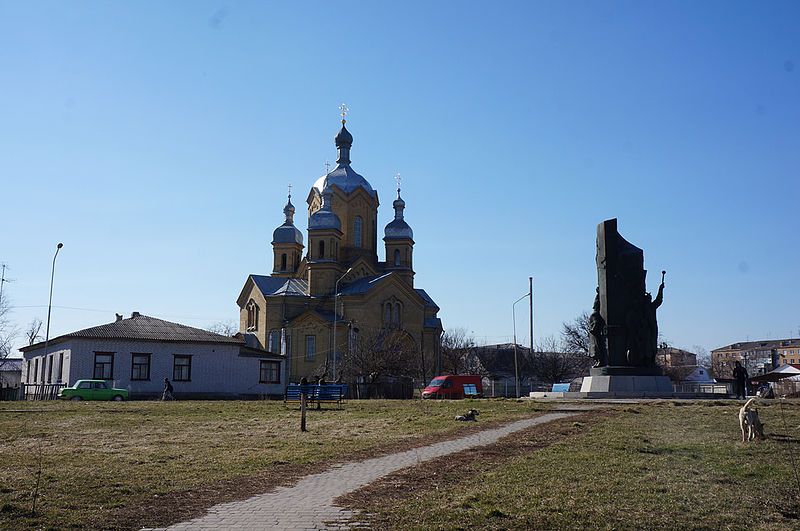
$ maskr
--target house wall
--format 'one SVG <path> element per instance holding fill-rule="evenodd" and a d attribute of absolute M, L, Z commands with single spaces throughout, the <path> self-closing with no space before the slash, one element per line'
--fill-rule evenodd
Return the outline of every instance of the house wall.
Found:
<path fill-rule="evenodd" d="M 128 389 L 132 398 L 143 398 L 161 395 L 165 377 L 170 379 L 177 397 L 233 397 L 245 395 L 282 395 L 285 387 L 284 368 L 280 368 L 281 380 L 279 384 L 259 383 L 260 371 L 260 360 L 265 358 L 241 356 L 239 345 L 137 341 L 74 339 L 56 346 L 65 353 L 64 383 L 72 386 L 77 380 L 94 378 L 95 352 L 114 352 L 112 380 L 115 387 Z M 150 355 L 150 380 L 131 380 L 133 353 Z M 173 381 L 174 355 L 191 355 L 190 381 Z M 34 367 L 34 361 L 38 359 L 41 372 L 43 349 L 25 352 L 24 356 Z M 41 379 L 32 379 L 30 383 L 41 383 Z M 26 372 L 23 367 L 23 379 Z M 55 350 L 56 362 L 58 357 Z"/>

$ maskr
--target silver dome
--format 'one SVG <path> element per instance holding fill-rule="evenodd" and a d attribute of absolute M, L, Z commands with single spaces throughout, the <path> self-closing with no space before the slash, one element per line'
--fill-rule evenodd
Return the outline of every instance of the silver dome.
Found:
<path fill-rule="evenodd" d="M 273 244 L 280 243 L 295 243 L 303 245 L 303 233 L 295 227 L 291 222 L 287 222 L 275 229 L 273 233 Z"/>
<path fill-rule="evenodd" d="M 320 193 L 330 186 L 335 185 L 346 194 L 350 194 L 360 187 L 366 191 L 372 196 L 376 198 L 377 194 L 366 179 L 357 173 L 348 165 L 343 165 L 339 164 L 334 170 L 318 179 L 314 184 L 314 188 Z"/>
<path fill-rule="evenodd" d="M 309 217 L 309 230 L 320 229 L 341 229 L 341 222 L 338 216 L 332 210 L 332 197 L 333 193 L 332 189 L 326 187 L 323 191 L 322 196 L 322 207 Z"/>

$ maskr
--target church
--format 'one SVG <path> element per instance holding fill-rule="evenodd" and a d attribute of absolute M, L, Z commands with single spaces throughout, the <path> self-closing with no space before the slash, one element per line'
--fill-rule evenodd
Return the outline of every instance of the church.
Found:
<path fill-rule="evenodd" d="M 394 366 L 407 375 L 410 367 L 417 367 L 423 374 L 435 371 L 439 357 L 442 325 L 438 315 L 439 307 L 424 290 L 415 287 L 413 261 L 414 242 L 412 229 L 404 218 L 405 201 L 401 198 L 399 183 L 393 204 L 394 219 L 383 228 L 384 262 L 378 257 L 378 193 L 366 179 L 352 169 L 350 155 L 353 137 L 347 129 L 344 111 L 341 129 L 334 139 L 338 154 L 336 167 L 313 184 L 307 196 L 308 214 L 307 240 L 294 223 L 295 208 L 291 201 L 291 192 L 284 210 L 285 222 L 274 230 L 272 241 L 273 266 L 271 275 L 249 274 L 237 301 L 240 311 L 240 330 L 249 346 L 283 356 L 287 382 L 322 376 L 329 380 L 345 380 L 390 372 Z"/>

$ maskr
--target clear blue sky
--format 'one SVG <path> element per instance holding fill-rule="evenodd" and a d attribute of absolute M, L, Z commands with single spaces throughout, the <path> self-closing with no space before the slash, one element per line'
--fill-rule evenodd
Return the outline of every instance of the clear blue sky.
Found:
<path fill-rule="evenodd" d="M 482 342 L 508 341 L 512 331 L 511 303 L 528 290 L 528 276 L 535 276 L 536 336 L 558 335 L 561 323 L 590 308 L 596 286 L 594 229 L 601 220 L 617 216 L 623 236 L 643 249 L 653 291 L 661 269 L 668 270 L 665 303 L 659 312 L 662 335 L 677 346 L 714 348 L 736 340 L 797 336 L 800 325 L 800 35 L 798 2 L 284 2 L 1 2 L 0 7 L 0 260 L 11 267 L 4 293 L 12 299 L 19 326 L 46 314 L 51 260 L 57 241 L 65 242 L 57 263 L 51 336 L 114 320 L 114 313 L 136 311 L 196 326 L 239 318 L 235 300 L 248 274 L 271 272 L 271 233 L 281 222 L 287 182 L 293 183 L 300 227 L 305 231 L 305 194 L 334 158 L 339 102 L 349 104 L 353 167 L 380 192 L 380 225 L 390 221 L 395 172 L 402 172 L 406 217 L 416 233 L 416 282 L 439 303 L 445 327 L 465 326 Z M 527 308 L 518 307 L 518 339 L 527 343 Z"/>

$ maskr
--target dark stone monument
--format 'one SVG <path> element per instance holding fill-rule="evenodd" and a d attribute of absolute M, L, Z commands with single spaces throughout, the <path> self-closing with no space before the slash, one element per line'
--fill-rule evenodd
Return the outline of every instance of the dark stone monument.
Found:
<path fill-rule="evenodd" d="M 656 364 L 656 356 L 658 332 L 656 311 L 663 301 L 664 270 L 656 299 L 646 291 L 646 274 L 643 251 L 624 239 L 617 230 L 617 219 L 611 219 L 599 224 L 597 230 L 597 256 L 598 287 L 590 320 L 590 353 L 595 362 L 589 377 L 585 378 L 581 391 L 635 396 L 668 394 L 672 392 L 671 382 Z"/>

